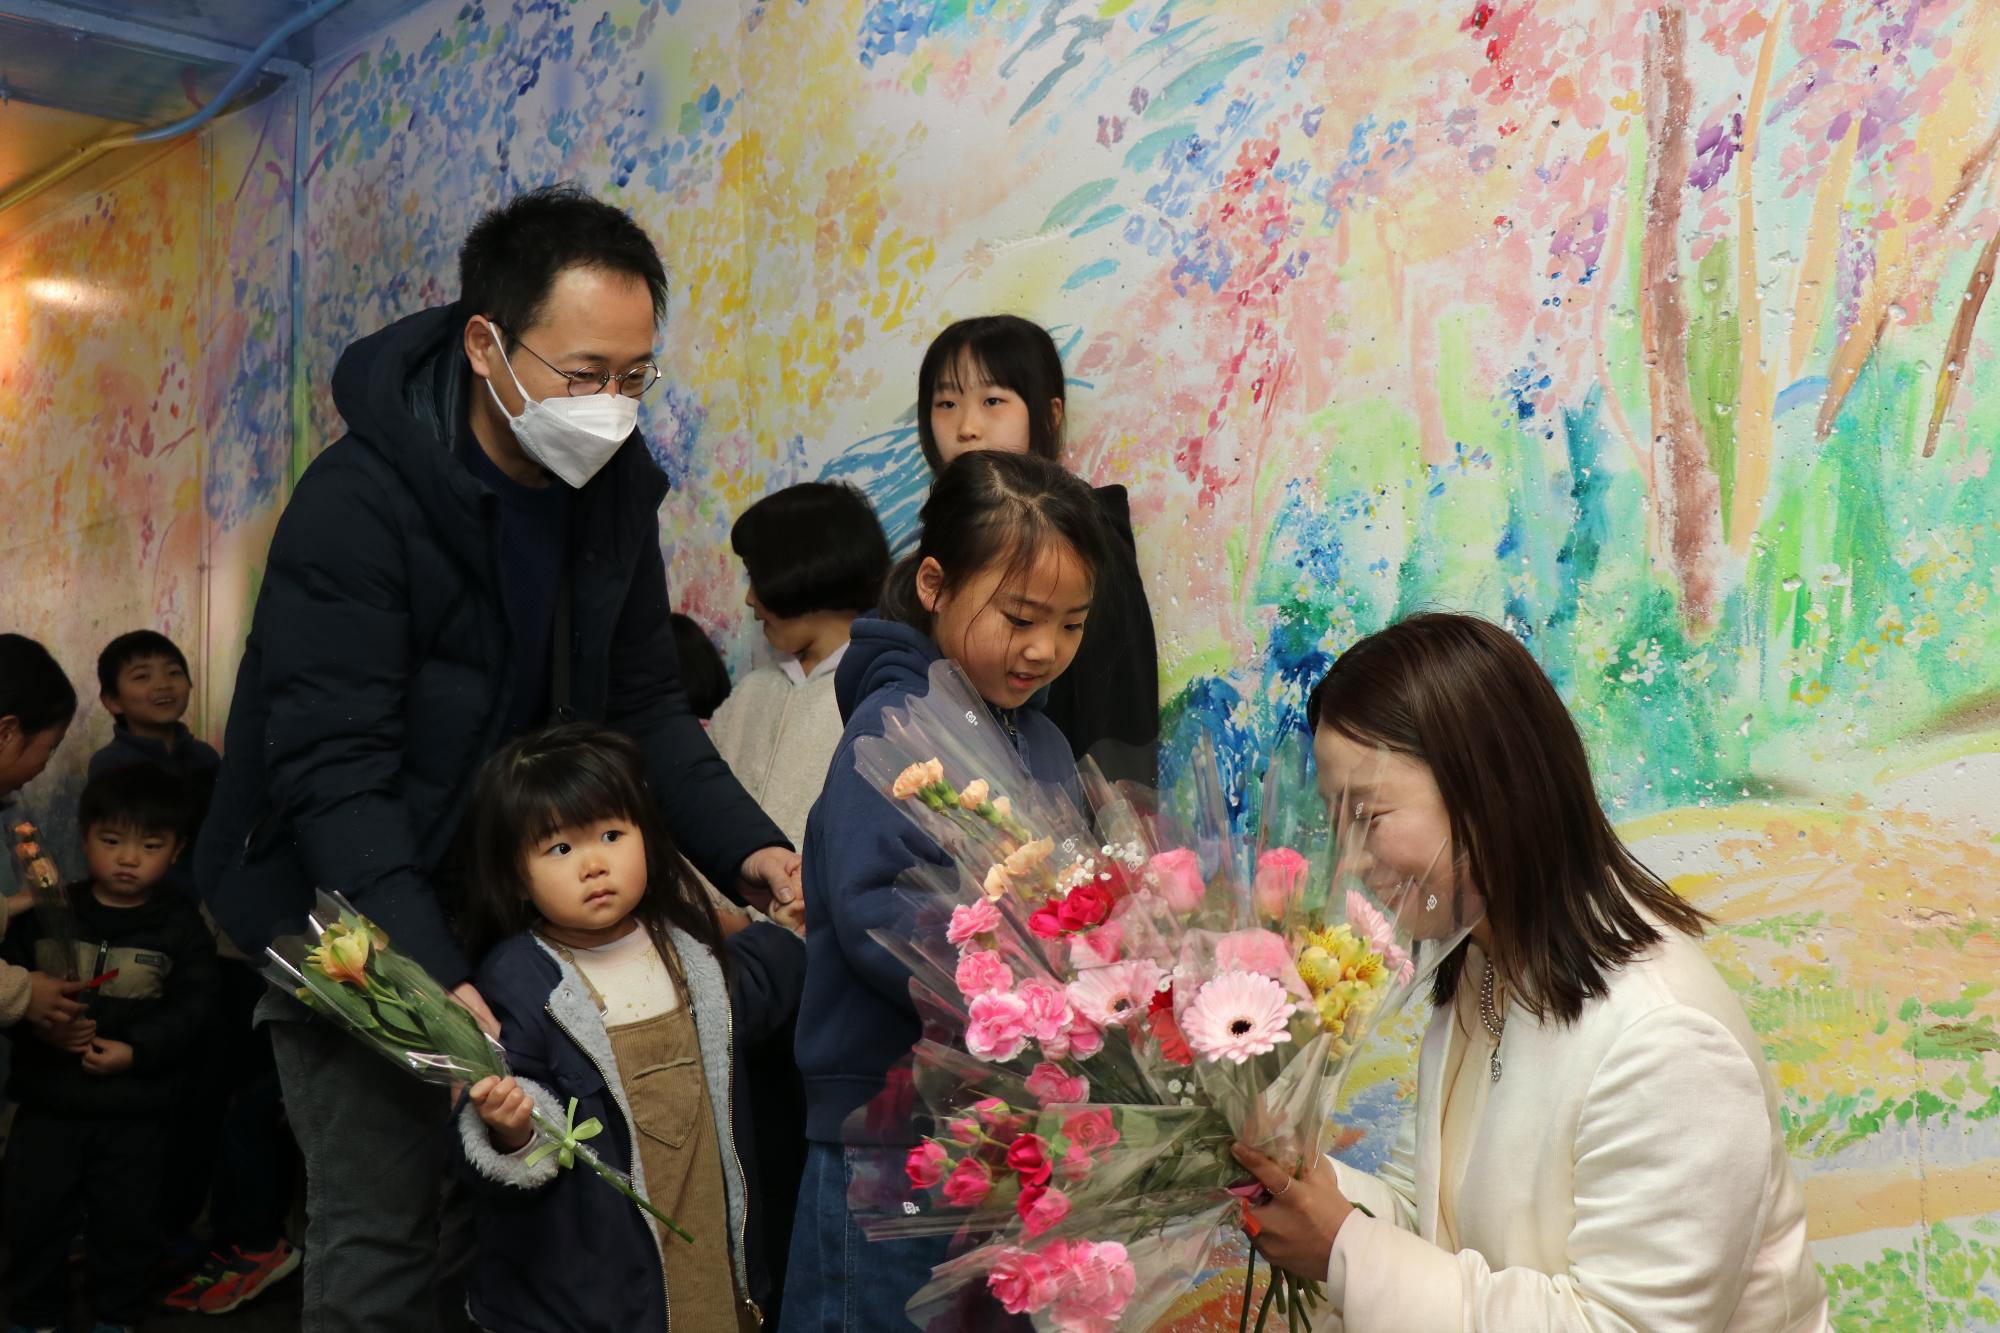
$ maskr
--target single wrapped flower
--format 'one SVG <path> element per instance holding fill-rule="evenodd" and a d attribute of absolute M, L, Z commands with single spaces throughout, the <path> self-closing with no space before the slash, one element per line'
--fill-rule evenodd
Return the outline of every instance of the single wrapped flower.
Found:
<path fill-rule="evenodd" d="M 965 811 L 976 812 L 989 801 L 990 789 L 988 783 L 982 779 L 974 779 L 960 792 L 959 803 Z"/>
<path fill-rule="evenodd" d="M 1060 914 L 1060 904 L 1053 901 L 1044 903 L 1031 914 L 1028 923 L 1031 933 L 1042 939 L 1059 939 L 1065 933 Z"/>
<path fill-rule="evenodd" d="M 307 961 L 332 980 L 365 989 L 367 985 L 366 967 L 372 943 L 369 933 L 336 926 L 328 927 L 322 944 L 308 954 Z"/>
<path fill-rule="evenodd" d="M 930 1188 L 935 1186 L 943 1179 L 944 1171 L 950 1160 L 944 1148 L 934 1142 L 927 1141 L 911 1149 L 906 1159 L 906 1173 L 912 1185 L 919 1188 Z"/>
<path fill-rule="evenodd" d="M 1204 983 L 1178 1021 L 1191 1047 L 1200 1057 L 1240 1064 L 1291 1039 L 1288 1024 L 1294 1003 L 1282 985 L 1264 974 L 1245 971 L 1227 971 Z"/>
<path fill-rule="evenodd" d="M 1013 885 L 1003 864 L 995 864 L 988 869 L 982 884 L 982 890 L 989 899 L 996 899 L 1011 892 Z"/>

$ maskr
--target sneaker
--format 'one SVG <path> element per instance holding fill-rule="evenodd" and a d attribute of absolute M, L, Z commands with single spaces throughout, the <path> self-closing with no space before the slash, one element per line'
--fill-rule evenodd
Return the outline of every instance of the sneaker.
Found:
<path fill-rule="evenodd" d="M 232 1272 L 232 1257 L 211 1251 L 199 1268 L 189 1275 L 164 1298 L 163 1305 L 167 1309 L 179 1312 L 192 1313 L 199 1311 L 201 1298 L 221 1279 Z"/>
<path fill-rule="evenodd" d="M 264 1292 L 297 1269 L 302 1259 L 300 1250 L 281 1238 L 271 1249 L 263 1251 L 244 1251 L 240 1246 L 234 1249 L 226 1270 L 200 1298 L 197 1307 L 201 1314 L 216 1315 L 227 1313 Z"/>

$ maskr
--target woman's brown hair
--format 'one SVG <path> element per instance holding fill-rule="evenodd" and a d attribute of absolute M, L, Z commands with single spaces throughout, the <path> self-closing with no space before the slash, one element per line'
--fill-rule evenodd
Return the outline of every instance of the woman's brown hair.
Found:
<path fill-rule="evenodd" d="M 1422 761 L 1434 775 L 1448 815 L 1457 875 L 1483 895 L 1496 964 L 1515 989 L 1518 1002 L 1538 1017 L 1574 1021 L 1587 1000 L 1607 993 L 1608 974 L 1661 941 L 1654 921 L 1697 937 L 1710 918 L 1674 894 L 1623 845 L 1598 802 L 1585 747 L 1559 694 L 1525 647 L 1497 625 L 1467 614 L 1416 614 L 1363 639 L 1340 656 L 1311 698 L 1313 725 Z M 1461 947 L 1435 973 L 1434 1000 L 1442 1006 L 1453 1001 L 1465 957 Z"/>

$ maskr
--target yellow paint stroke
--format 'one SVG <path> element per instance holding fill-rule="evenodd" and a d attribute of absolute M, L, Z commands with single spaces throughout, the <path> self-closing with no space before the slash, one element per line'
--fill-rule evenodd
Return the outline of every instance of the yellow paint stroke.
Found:
<path fill-rule="evenodd" d="M 2000 1212 L 2000 1171 L 1991 1161 L 1950 1168 L 1929 1167 L 1921 1177 L 1893 1169 L 1870 1171 L 1851 1170 L 1810 1176 L 1805 1179 L 1809 1239 L 1819 1240 L 1885 1229 L 1927 1226 L 1938 1221 Z"/>
<path fill-rule="evenodd" d="M 1787 383 L 1798 380 L 1814 346 L 1823 306 L 1835 282 L 1840 233 L 1840 218 L 1858 143 L 1862 118 L 1855 117 L 1834 152 L 1816 190 L 1803 263 L 1799 269 L 1793 305 L 1792 335 L 1786 375 Z"/>
<path fill-rule="evenodd" d="M 1730 509 L 1729 538 L 1731 549 L 1739 556 L 1747 552 L 1759 518 L 1769 476 L 1776 392 L 1775 377 L 1764 354 L 1758 277 L 1753 168 L 1764 116 L 1764 108 L 1784 13 L 1781 7 L 1766 25 L 1745 120 L 1744 141 L 1736 166 L 1739 239 L 1737 247 L 1740 367 L 1735 460 L 1735 480 Z"/>

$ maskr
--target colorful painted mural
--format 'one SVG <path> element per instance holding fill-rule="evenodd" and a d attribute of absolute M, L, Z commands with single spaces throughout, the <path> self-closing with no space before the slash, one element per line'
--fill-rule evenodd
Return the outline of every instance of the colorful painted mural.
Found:
<path fill-rule="evenodd" d="M 316 385 L 344 339 L 451 291 L 451 251 L 475 209 L 520 185 L 575 176 L 636 211 L 666 246 L 677 288 L 650 438 L 678 486 L 663 515 L 679 603 L 752 650 L 723 536 L 734 513 L 765 487 L 815 475 L 859 479 L 903 529 L 924 485 L 912 432 L 914 368 L 926 340 L 950 318 L 1007 308 L 1055 327 L 1072 373 L 1072 460 L 1094 480 L 1131 486 L 1163 641 L 1174 755 L 1209 728 L 1252 770 L 1334 652 L 1402 610 L 1441 604 L 1500 616 L 1532 645 L 1583 719 L 1609 800 L 1648 856 L 1726 922 L 1713 945 L 1770 1044 L 1842 1328 L 2000 1327 L 2000 1060 L 1996 878 L 2000 526 L 1992 520 L 1995 338 L 1977 319 L 2000 240 L 1993 162 L 2000 145 L 2000 9 L 1985 4 L 1476 2 L 1439 6 L 1106 0 L 913 0 L 542 4 L 427 6 L 326 77 L 317 98 L 310 246 Z M 1357 1097 L 1349 1151 L 1368 1161 L 1397 1117 L 1397 1061 Z"/>
<path fill-rule="evenodd" d="M 289 481 L 290 234 L 294 99 L 279 95 L 153 154 L 138 153 L 127 175 L 19 230 L 0 232 L 0 510 L 0 576 L 7 628 L 42 638 L 70 672 L 84 704 L 70 738 L 27 798 L 59 847 L 70 846 L 71 808 L 89 753 L 110 738 L 111 719 L 97 703 L 96 657 L 109 638 L 136 627 L 160 628 L 188 653 L 197 686 L 187 721 L 201 734 L 218 739 L 269 531 Z"/>
<path fill-rule="evenodd" d="M 1131 490 L 1162 639 L 1172 767 L 1200 731 L 1220 733 L 1239 772 L 1254 771 L 1332 654 L 1401 611 L 1441 604 L 1504 618 L 1547 665 L 1586 728 L 1607 800 L 1647 859 L 1725 923 L 1711 944 L 1767 1041 L 1812 1203 L 1812 1229 L 1842 1329 L 2000 1328 L 2000 852 L 2000 529 L 1992 464 L 2000 338 L 1980 316 L 2000 248 L 2000 8 L 1984 2 L 1467 0 L 1447 7 L 1261 0 L 437 0 L 317 71 L 309 133 L 303 454 L 338 433 L 325 384 L 345 342 L 454 291 L 454 249 L 477 210 L 524 186 L 572 176 L 634 211 L 666 249 L 676 285 L 647 432 L 677 488 L 662 514 L 678 603 L 727 637 L 739 666 L 755 648 L 724 537 L 733 515 L 765 488 L 819 475 L 858 480 L 906 531 L 926 480 L 913 440 L 915 365 L 929 336 L 954 317 L 1005 308 L 1050 324 L 1068 357 L 1074 466 Z M 118 263 L 143 337 L 64 331 L 51 354 L 0 357 L 13 398 L 98 439 L 170 439 L 174 391 L 155 346 L 210 375 L 189 284 L 196 242 L 115 190 L 0 259 L 90 254 L 90 219 L 121 205 L 146 244 Z M 168 541 L 177 513 L 247 536 L 209 579 L 211 690 L 226 673 L 215 609 L 251 587 L 284 408 L 250 389 L 202 400 L 256 444 L 205 471 L 111 487 L 123 541 Z M 48 551 L 0 559 L 45 581 L 49 623 L 121 569 L 71 516 Z M 89 513 L 86 482 L 151 455 L 127 447 L 7 474 L 9 512 Z M 282 284 L 269 266 L 229 301 L 245 376 L 283 360 Z M 1407 1090 L 1407 1057 L 1386 1051 L 1355 1094 L 1345 1151 L 1376 1161 Z M 282 192 L 216 229 L 258 256 Z M 111 409 L 80 405 L 55 369 L 81 363 Z M 243 175 L 242 199 L 284 178 L 281 154 Z M 1190 1328 L 1235 1319 L 1221 1293 L 1187 1315 Z M 192 603 L 170 580 L 149 594 L 163 618 Z M 211 166 L 217 220 L 231 173 Z"/>

